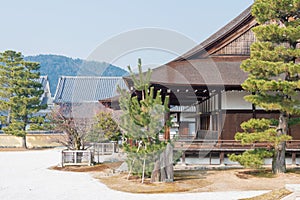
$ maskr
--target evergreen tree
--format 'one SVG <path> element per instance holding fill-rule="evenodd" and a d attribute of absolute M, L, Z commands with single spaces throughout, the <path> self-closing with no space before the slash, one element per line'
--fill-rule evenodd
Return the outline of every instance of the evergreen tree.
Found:
<path fill-rule="evenodd" d="M 121 95 L 120 100 L 120 108 L 122 109 L 123 113 L 120 119 L 120 126 L 124 132 L 123 137 L 126 142 L 122 143 L 127 154 L 127 163 L 131 172 L 140 175 L 143 183 L 144 176 L 149 176 L 154 168 L 154 164 L 159 158 L 160 153 L 164 150 L 166 143 L 159 140 L 159 133 L 164 133 L 164 116 L 166 112 L 169 112 L 168 105 L 169 97 L 167 96 L 162 102 L 162 97 L 159 90 L 155 95 L 154 87 L 150 87 L 151 70 L 144 74 L 142 72 L 141 61 L 139 58 L 138 66 L 139 70 L 139 74 L 136 76 L 128 66 L 133 83 L 136 96 L 133 95 L 128 92 L 118 89 Z"/>
<path fill-rule="evenodd" d="M 0 53 L 0 109 L 3 113 L 7 113 L 2 118 L 2 122 L 7 126 L 3 129 L 5 133 L 14 135 L 19 136 L 23 138 L 23 147 L 27 148 L 26 143 L 26 126 L 35 121 L 41 121 L 33 119 L 38 117 L 34 115 L 40 110 L 46 108 L 46 105 L 41 105 L 40 99 L 43 93 L 42 85 L 37 81 L 40 77 L 40 73 L 38 71 L 40 67 L 38 63 L 32 62 L 24 61 L 22 54 L 11 50 Z"/>
<path fill-rule="evenodd" d="M 117 141 L 120 139 L 121 135 L 121 131 L 117 122 L 113 119 L 112 112 L 108 111 L 101 111 L 96 115 L 95 120 L 95 124 L 93 124 L 93 126 L 92 130 L 88 133 L 86 137 L 86 141 L 91 142 L 99 142 L 107 140 L 110 141 Z"/>
<path fill-rule="evenodd" d="M 236 139 L 246 143 L 250 143 L 258 141 L 269 143 L 271 152 L 273 152 L 273 158 L 272 167 L 273 173 L 282 173 L 286 172 L 285 156 L 286 146 L 286 141 L 292 139 L 288 134 L 288 126 L 291 115 L 300 115 L 299 98 L 300 79 L 299 81 L 300 64 L 295 62 L 300 56 L 300 50 L 297 46 L 300 38 L 300 0 L 256 0 L 252 7 L 252 13 L 259 25 L 253 28 L 257 41 L 252 44 L 250 58 L 244 61 L 240 67 L 249 74 L 247 79 L 241 86 L 252 94 L 245 97 L 247 101 L 268 111 L 279 111 L 279 117 L 277 127 L 271 128 L 271 122 L 263 119 L 259 120 L 251 120 L 242 124 L 244 132 L 236 134 Z M 262 153 L 262 151 L 256 151 L 261 153 L 257 158 L 258 154 L 247 152 L 243 155 L 254 160 L 269 155 L 268 153 Z M 232 156 L 231 158 L 240 161 L 246 158 Z"/>

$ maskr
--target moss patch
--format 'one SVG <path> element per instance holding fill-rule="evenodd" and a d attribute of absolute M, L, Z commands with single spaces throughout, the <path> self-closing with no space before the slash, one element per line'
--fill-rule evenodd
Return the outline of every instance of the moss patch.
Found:
<path fill-rule="evenodd" d="M 189 192 L 194 190 L 195 189 L 207 186 L 211 184 L 212 183 L 206 180 L 193 177 L 188 178 L 184 178 L 184 180 L 180 179 L 177 180 L 176 175 L 175 177 L 175 181 L 170 183 L 150 183 L 150 179 L 146 179 L 143 184 L 141 184 L 141 180 L 139 177 L 133 176 L 128 179 L 130 180 L 127 180 L 127 174 L 120 174 L 120 175 L 109 177 L 99 178 L 100 181 L 108 186 L 109 188 L 120 191 L 134 193 L 144 193 L 148 194 L 159 193 L 185 192 Z"/>
<path fill-rule="evenodd" d="M 284 188 L 280 189 L 277 189 L 270 192 L 256 197 L 241 199 L 242 200 L 270 200 L 281 199 L 290 194 L 291 194 L 291 191 L 288 190 Z"/>
<path fill-rule="evenodd" d="M 49 168 L 49 169 L 63 171 L 81 172 L 101 172 L 108 169 L 116 169 L 123 163 L 121 162 L 115 162 L 111 163 L 107 163 L 99 164 L 92 166 L 68 166 L 62 167 L 54 166 Z"/>

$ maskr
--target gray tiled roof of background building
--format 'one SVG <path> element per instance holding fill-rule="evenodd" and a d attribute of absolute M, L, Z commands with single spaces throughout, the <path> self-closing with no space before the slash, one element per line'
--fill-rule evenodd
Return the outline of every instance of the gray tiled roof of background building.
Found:
<path fill-rule="evenodd" d="M 39 80 L 38 78 L 37 81 L 42 84 L 43 88 L 44 89 L 45 89 L 48 81 L 48 76 L 47 76 L 43 75 L 45 76 L 40 76 Z"/>
<path fill-rule="evenodd" d="M 118 95 L 117 90 L 118 85 L 123 89 L 127 89 L 127 86 L 121 77 L 108 77 L 86 76 L 62 76 L 59 80 L 58 84 L 54 98 L 54 103 L 71 103 L 90 102 L 94 102 L 105 99 L 108 99 Z"/>

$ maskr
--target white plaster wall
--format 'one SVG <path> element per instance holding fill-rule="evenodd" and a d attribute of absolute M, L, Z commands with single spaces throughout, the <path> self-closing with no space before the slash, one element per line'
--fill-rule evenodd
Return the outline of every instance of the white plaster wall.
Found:
<path fill-rule="evenodd" d="M 39 147 L 52 147 L 61 146 L 61 144 L 55 141 L 63 141 L 65 140 L 65 136 L 60 134 L 27 134 L 26 139 L 27 146 L 30 148 Z M 22 147 L 22 146 L 23 140 L 22 142 L 22 137 L 18 137 L 13 135 L 1 134 L 0 135 L 0 147 Z"/>
<path fill-rule="evenodd" d="M 222 93 L 222 109 L 237 110 L 247 110 L 252 109 L 252 104 L 244 100 L 244 96 L 248 95 L 248 93 L 243 91 L 228 91 Z"/>

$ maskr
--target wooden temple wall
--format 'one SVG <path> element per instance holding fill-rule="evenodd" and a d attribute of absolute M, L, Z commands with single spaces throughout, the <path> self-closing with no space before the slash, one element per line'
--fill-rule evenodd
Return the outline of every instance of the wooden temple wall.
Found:
<path fill-rule="evenodd" d="M 220 131 L 220 135 L 219 139 L 224 140 L 234 140 L 234 137 L 237 132 L 241 132 L 242 130 L 240 126 L 243 122 L 247 121 L 253 117 L 252 104 L 244 100 L 244 96 L 248 94 L 247 92 L 243 91 L 225 91 L 227 92 L 222 92 L 221 96 L 217 94 L 208 99 L 197 106 L 197 112 L 201 113 L 196 120 L 196 125 L 198 132 L 203 130 L 216 131 Z M 265 112 L 264 110 L 257 108 L 255 112 L 256 118 L 278 119 L 278 113 L 274 112 Z M 295 140 L 300 140 L 300 125 L 297 125 L 290 128 L 289 133 L 293 138 Z M 222 111 L 222 117 L 218 116 Z M 202 137 L 197 139 L 203 139 Z M 219 127 L 221 127 L 221 132 Z"/>

